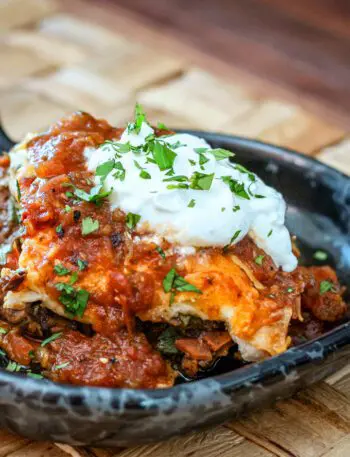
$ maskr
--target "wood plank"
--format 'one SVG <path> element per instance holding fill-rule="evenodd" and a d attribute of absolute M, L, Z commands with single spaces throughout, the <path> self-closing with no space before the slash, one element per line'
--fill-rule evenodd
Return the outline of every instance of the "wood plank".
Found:
<path fill-rule="evenodd" d="M 329 165 L 338 169 L 341 171 L 350 175 L 350 138 L 346 136 L 342 141 L 335 144 L 329 147 L 322 149 L 318 155 L 318 159 L 323 161 Z"/>
<path fill-rule="evenodd" d="M 218 427 L 201 433 L 194 433 L 181 437 L 171 439 L 165 442 L 131 448 L 118 453 L 118 457 L 162 457 L 166 456 L 187 457 L 194 456 L 209 457 L 240 457 L 244 455 L 251 457 L 272 457 L 274 454 L 260 447 L 239 435 L 233 431 L 225 427 Z"/>
<path fill-rule="evenodd" d="M 291 400 L 278 402 L 275 408 L 267 409 L 261 412 L 256 412 L 236 422 L 239 424 L 237 431 L 244 435 L 246 429 L 249 436 L 253 435 L 257 437 L 263 442 L 272 443 L 288 454 L 297 457 L 320 457 L 333 448 L 350 433 L 350 404 L 348 399 L 337 391 L 326 385 L 322 384 L 312 388 L 302 391 Z M 235 430 L 235 421 L 229 425 Z"/>

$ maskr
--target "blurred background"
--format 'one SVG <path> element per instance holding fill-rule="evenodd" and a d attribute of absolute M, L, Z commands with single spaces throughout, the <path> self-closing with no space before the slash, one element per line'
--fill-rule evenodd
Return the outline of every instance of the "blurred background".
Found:
<path fill-rule="evenodd" d="M 107 119 L 113 124 L 123 124 L 131 115 L 135 99 L 144 105 L 152 120 L 160 119 L 170 126 L 208 129 L 258 138 L 313 154 L 345 171 L 350 169 L 347 157 L 350 148 L 346 133 L 350 109 L 350 3 L 344 0 L 179 0 L 0 0 L 0 101 L 2 121 L 11 136 L 17 140 L 29 130 L 40 130 L 65 113 L 79 109 Z"/>

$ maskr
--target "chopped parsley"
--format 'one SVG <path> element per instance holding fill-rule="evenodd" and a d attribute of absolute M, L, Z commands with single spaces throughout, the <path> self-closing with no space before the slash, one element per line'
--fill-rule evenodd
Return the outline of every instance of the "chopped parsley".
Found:
<path fill-rule="evenodd" d="M 82 271 L 86 269 L 88 265 L 88 262 L 83 260 L 79 258 L 77 261 L 77 265 L 79 269 L 79 271 Z"/>
<path fill-rule="evenodd" d="M 44 378 L 43 375 L 39 374 L 40 373 L 27 372 L 27 376 L 33 379 L 42 379 Z"/>
<path fill-rule="evenodd" d="M 263 261 L 265 257 L 264 255 L 259 255 L 255 258 L 255 262 L 256 264 L 261 266 L 263 263 Z"/>
<path fill-rule="evenodd" d="M 190 179 L 190 186 L 188 186 L 192 189 L 201 190 L 209 190 L 212 184 L 214 176 L 214 173 L 210 174 L 206 174 L 198 172 L 194 172 Z"/>
<path fill-rule="evenodd" d="M 134 230 L 134 229 L 141 218 L 141 216 L 137 214 L 129 212 L 126 217 L 126 225 L 130 231 Z"/>
<path fill-rule="evenodd" d="M 99 165 L 96 169 L 96 176 L 100 176 L 102 182 L 113 169 L 115 165 L 115 161 L 113 160 L 109 160 Z"/>
<path fill-rule="evenodd" d="M 57 290 L 61 292 L 61 295 L 59 296 L 59 300 L 65 307 L 66 312 L 74 316 L 78 315 L 78 316 L 82 317 L 88 302 L 89 296 L 89 292 L 83 289 L 75 289 L 72 285 L 65 283 L 56 283 L 55 286 Z"/>
<path fill-rule="evenodd" d="M 55 371 L 65 368 L 70 365 L 70 362 L 67 362 L 63 363 L 59 365 L 55 365 L 53 368 L 54 372 Z"/>
<path fill-rule="evenodd" d="M 76 283 L 78 279 L 78 274 L 75 270 L 71 275 L 71 277 L 69 279 L 68 284 L 72 285 Z"/>
<path fill-rule="evenodd" d="M 336 290 L 334 286 L 333 282 L 326 280 L 322 281 L 321 280 L 320 287 L 320 295 L 322 295 L 326 293 L 327 292 L 336 292 Z"/>
<path fill-rule="evenodd" d="M 9 361 L 8 364 L 5 369 L 10 372 L 18 372 L 21 370 L 22 366 L 13 361 Z"/>
<path fill-rule="evenodd" d="M 62 224 L 59 224 L 56 228 L 56 230 L 55 228 L 57 234 L 59 237 L 63 237 L 64 235 L 64 230 L 62 226 Z"/>
<path fill-rule="evenodd" d="M 166 257 L 165 253 L 164 252 L 161 247 L 157 246 L 155 249 L 164 260 Z"/>
<path fill-rule="evenodd" d="M 288 287 L 290 288 L 287 288 L 287 292 L 290 293 L 294 292 L 294 289 L 292 287 Z"/>
<path fill-rule="evenodd" d="M 242 173 L 247 174 L 249 179 L 251 182 L 255 182 L 256 181 L 256 177 L 254 173 L 250 172 L 248 169 L 243 166 L 239 164 L 235 164 L 235 166 L 234 168 Z"/>
<path fill-rule="evenodd" d="M 195 199 L 191 199 L 187 206 L 190 208 L 193 208 L 194 207 L 196 203 Z"/>
<path fill-rule="evenodd" d="M 0 334 L 5 335 L 8 333 L 8 330 L 4 328 L 0 327 Z"/>
<path fill-rule="evenodd" d="M 115 163 L 114 168 L 116 171 L 113 175 L 114 178 L 120 180 L 120 181 L 124 181 L 125 179 L 126 171 L 124 167 L 120 161 L 119 161 Z"/>
<path fill-rule="evenodd" d="M 128 129 L 128 133 L 134 133 L 139 134 L 141 130 L 142 125 L 143 121 L 147 123 L 146 115 L 141 105 L 137 103 L 136 102 L 135 109 L 135 119 L 133 123 L 129 123 L 127 129 Z"/>
<path fill-rule="evenodd" d="M 99 222 L 98 220 L 94 220 L 90 217 L 87 217 L 82 220 L 82 235 L 84 236 L 94 232 L 98 230 L 99 228 Z"/>
<path fill-rule="evenodd" d="M 59 276 L 64 276 L 70 274 L 70 270 L 65 267 L 62 264 L 58 264 L 54 266 L 54 272 Z"/>
<path fill-rule="evenodd" d="M 225 149 L 219 148 L 215 148 L 217 149 L 211 149 L 207 151 L 212 154 L 213 154 L 217 162 L 218 161 L 219 161 L 230 158 L 235 156 L 235 154 Z"/>
<path fill-rule="evenodd" d="M 225 245 L 223 249 L 225 250 L 223 251 L 227 251 L 228 249 L 234 242 L 239 236 L 241 232 L 241 230 L 237 230 L 231 238 L 229 244 Z"/>
<path fill-rule="evenodd" d="M 43 341 L 42 340 L 41 347 L 45 347 L 48 344 L 56 340 L 61 337 L 63 333 L 62 332 L 59 332 L 55 333 L 48 338 Z"/>
<path fill-rule="evenodd" d="M 325 252 L 321 250 L 316 250 L 314 254 L 313 253 L 313 258 L 319 261 L 326 261 L 328 257 L 328 254 Z"/>
<path fill-rule="evenodd" d="M 103 190 L 103 184 L 99 184 L 91 188 L 89 192 L 87 192 L 81 189 L 75 187 L 73 192 L 76 197 L 81 200 L 87 202 L 93 203 L 99 206 L 103 203 L 103 200 L 111 194 L 112 190 L 107 191 Z"/>
<path fill-rule="evenodd" d="M 187 282 L 184 278 L 177 274 L 175 268 L 172 268 L 165 277 L 163 281 L 163 288 L 166 293 L 176 290 L 182 292 L 184 291 L 191 292 L 202 294 L 202 291 L 195 286 Z"/>
<path fill-rule="evenodd" d="M 268 234 L 267 236 L 270 237 L 272 235 L 273 231 L 273 229 L 271 229 Z"/>
<path fill-rule="evenodd" d="M 232 193 L 233 193 L 239 197 L 245 199 L 250 200 L 249 194 L 248 193 L 245 188 L 244 184 L 239 182 L 231 177 L 232 176 L 222 176 L 221 178 L 224 183 L 228 185 Z"/>
<path fill-rule="evenodd" d="M 155 162 L 158 166 L 161 171 L 167 170 L 172 168 L 174 163 L 175 158 L 177 155 L 168 145 L 159 141 L 152 141 L 152 155 Z"/>
<path fill-rule="evenodd" d="M 194 160 L 190 159 L 188 159 L 189 163 L 193 166 L 197 165 L 196 164 L 196 162 Z"/>
<path fill-rule="evenodd" d="M 163 130 L 169 130 L 165 124 L 161 122 L 158 122 L 157 127 L 158 129 Z"/>
<path fill-rule="evenodd" d="M 66 205 L 64 209 L 64 212 L 68 213 L 72 211 L 72 208 L 68 205 Z"/>
<path fill-rule="evenodd" d="M 236 212 L 240 210 L 240 206 L 238 205 L 237 205 L 232 208 L 233 212 Z"/>

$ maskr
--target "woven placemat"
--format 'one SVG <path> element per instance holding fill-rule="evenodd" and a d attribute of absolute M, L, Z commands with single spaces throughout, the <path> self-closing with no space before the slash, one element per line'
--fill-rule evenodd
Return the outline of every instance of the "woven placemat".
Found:
<path fill-rule="evenodd" d="M 219 76 L 210 68 L 193 67 L 188 52 L 184 58 L 176 53 L 171 55 L 148 43 L 143 25 L 138 30 L 133 23 L 132 34 L 110 29 L 102 25 L 103 14 L 99 16 L 99 23 L 66 10 L 51 0 L 0 0 L 0 105 L 2 120 L 12 138 L 19 139 L 28 131 L 39 131 L 65 113 L 79 109 L 106 118 L 113 124 L 122 124 L 130 117 L 136 99 L 143 104 L 151 120 L 160 120 L 173 127 L 201 128 L 248 136 L 290 147 L 315 156 L 321 160 L 350 174 L 350 137 L 338 126 L 307 112 L 297 105 L 256 93 L 239 80 L 223 74 Z M 126 449 L 77 448 L 56 443 L 37 443 L 0 430 L 0 457 L 55 457 L 80 456 L 109 457 L 117 455 L 121 457 L 171 456 L 232 457 L 238 456 L 261 457 L 277 456 L 290 457 L 348 457 L 350 453 L 350 369 L 345 367 L 324 382 L 301 392 L 290 400 L 278 402 L 275 407 L 252 414 L 245 418 L 201 433 L 195 433 L 163 443 Z"/>

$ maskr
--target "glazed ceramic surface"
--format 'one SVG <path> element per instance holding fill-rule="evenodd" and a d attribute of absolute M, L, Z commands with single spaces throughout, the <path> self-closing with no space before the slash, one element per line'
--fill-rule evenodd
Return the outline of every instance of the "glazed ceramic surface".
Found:
<path fill-rule="evenodd" d="M 278 399 L 290 396 L 298 389 L 317 381 L 339 369 L 350 360 L 350 322 L 345 322 L 319 339 L 290 349 L 280 356 L 233 370 L 234 366 L 228 361 L 217 371 L 229 371 L 196 381 L 177 385 L 171 389 L 148 390 L 114 389 L 77 387 L 56 384 L 43 380 L 34 380 L 0 370 L 0 427 L 6 427 L 16 432 L 34 439 L 48 439 L 61 442 L 100 446 L 124 446 L 164 439 L 168 437 L 233 419 L 243 412 L 269 404 Z M 214 147 L 223 147 L 236 152 L 236 160 L 258 174 L 267 183 L 281 191 L 288 203 L 287 225 L 292 233 L 298 236 L 304 255 L 303 262 L 307 264 L 312 262 L 312 254 L 318 247 L 328 252 L 331 264 L 336 267 L 341 282 L 350 288 L 350 178 L 312 159 L 287 150 L 262 143 L 235 137 L 199 132 L 189 132 L 203 137 Z"/>

